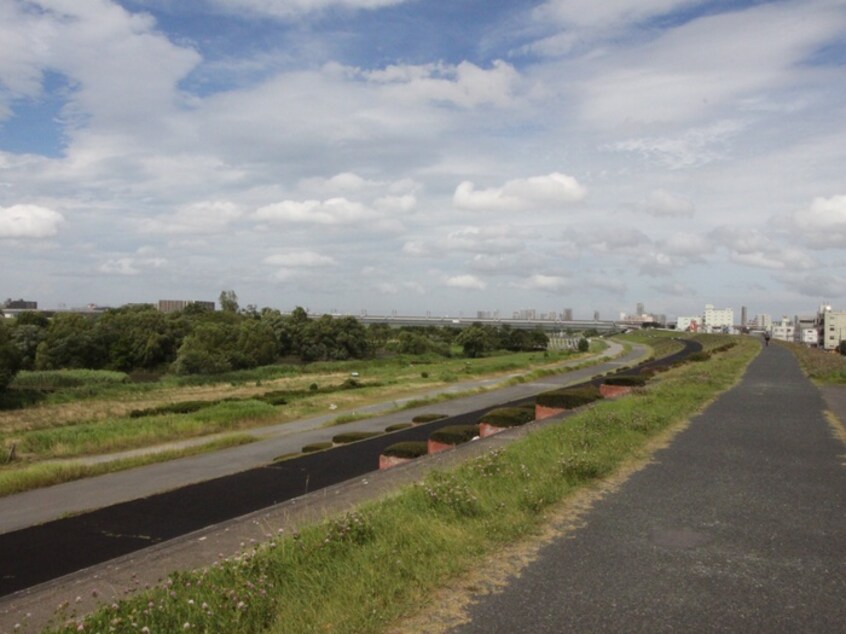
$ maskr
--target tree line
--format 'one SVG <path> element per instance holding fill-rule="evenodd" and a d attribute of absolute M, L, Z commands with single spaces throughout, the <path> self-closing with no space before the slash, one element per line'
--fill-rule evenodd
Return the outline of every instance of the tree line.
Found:
<path fill-rule="evenodd" d="M 0 319 L 0 389 L 6 386 L 18 370 L 51 370 L 76 368 L 185 374 L 214 374 L 293 360 L 304 362 L 361 359 L 385 353 L 450 355 L 454 345 L 460 346 L 467 357 L 476 357 L 497 349 L 520 351 L 546 348 L 548 339 L 542 331 L 528 331 L 474 324 L 464 330 L 440 326 L 392 328 L 381 323 L 365 327 L 357 318 L 324 316 L 312 319 L 301 306 L 286 314 L 271 308 L 239 307 L 233 292 L 221 293 L 222 310 L 213 311 L 194 304 L 174 313 L 161 313 L 152 305 L 128 305 L 91 316 L 72 313 L 58 313 L 50 319 L 40 312 L 23 312 L 12 320 Z"/>

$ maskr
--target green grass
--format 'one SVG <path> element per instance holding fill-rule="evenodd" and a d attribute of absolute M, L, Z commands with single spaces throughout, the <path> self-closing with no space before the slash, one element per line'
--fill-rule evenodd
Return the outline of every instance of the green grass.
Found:
<path fill-rule="evenodd" d="M 264 402 L 253 400 L 231 402 L 221 402 L 190 414 L 174 414 L 151 417 L 135 418 L 124 417 L 89 423 L 74 424 L 4 435 L 0 439 L 6 447 L 16 444 L 18 454 L 29 460 L 62 458 L 109 453 L 159 444 L 170 441 L 235 430 L 247 425 L 245 421 L 268 420 L 276 414 L 276 408 Z"/>
<path fill-rule="evenodd" d="M 231 434 L 202 444 L 180 449 L 168 450 L 94 464 L 85 464 L 81 462 L 44 462 L 22 466 L 18 465 L 8 465 L 0 468 L 0 497 L 38 488 L 151 464 L 211 452 L 255 442 L 256 438 L 248 434 Z"/>
<path fill-rule="evenodd" d="M 556 425 L 545 427 L 521 440 L 468 462 L 456 470 L 432 472 L 422 484 L 408 488 L 399 494 L 261 546 L 199 572 L 174 574 L 164 585 L 100 610 L 83 621 L 84 631 L 137 632 L 146 626 L 152 632 L 188 631 L 291 634 L 330 631 L 334 633 L 379 632 L 423 606 L 432 592 L 491 557 L 503 546 L 536 533 L 545 522 L 546 513 L 581 487 L 610 473 L 632 458 L 640 456 L 645 445 L 657 434 L 690 418 L 718 394 L 733 384 L 759 349 L 757 342 L 743 341 L 736 347 L 703 363 L 687 364 L 659 375 L 649 390 L 632 398 L 598 403 Z M 75 621 L 57 631 L 75 632 L 79 623 Z"/>
<path fill-rule="evenodd" d="M 783 342 L 778 340 L 772 340 L 771 344 L 780 345 L 786 347 L 796 356 L 803 370 L 807 376 L 818 383 L 825 384 L 833 384 L 846 383 L 846 357 L 835 352 L 830 352 L 817 348 L 812 348 L 799 344 Z"/>
<path fill-rule="evenodd" d="M 75 388 L 88 385 L 110 385 L 128 383 L 130 379 L 127 373 L 102 370 L 68 369 L 64 370 L 36 371 L 21 371 L 14 378 L 11 387 L 15 389 L 28 389 L 51 390 L 66 388 Z"/>

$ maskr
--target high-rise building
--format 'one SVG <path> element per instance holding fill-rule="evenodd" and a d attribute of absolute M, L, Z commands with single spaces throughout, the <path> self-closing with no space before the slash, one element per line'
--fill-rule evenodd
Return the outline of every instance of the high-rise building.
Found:
<path fill-rule="evenodd" d="M 636 310 L 636 314 L 637 316 L 641 316 L 645 314 L 645 307 L 643 303 L 641 302 L 642 303 L 637 303 Z"/>
<path fill-rule="evenodd" d="M 565 308 L 564 310 L 563 317 L 564 321 L 572 321 L 573 319 L 573 312 L 572 308 Z"/>
<path fill-rule="evenodd" d="M 743 329 L 747 326 L 747 307 L 742 305 L 741 310 L 741 322 L 740 324 Z"/>

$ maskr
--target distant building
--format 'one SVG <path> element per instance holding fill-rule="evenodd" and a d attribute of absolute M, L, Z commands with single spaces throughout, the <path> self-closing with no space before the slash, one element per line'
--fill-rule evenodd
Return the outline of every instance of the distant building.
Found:
<path fill-rule="evenodd" d="M 828 309 L 823 314 L 822 338 L 823 348 L 826 350 L 834 350 L 838 348 L 840 342 L 846 339 L 846 311 L 835 311 Z"/>
<path fill-rule="evenodd" d="M 215 310 L 215 302 L 192 300 L 158 300 L 157 307 L 160 312 L 166 313 L 177 312 L 183 310 L 190 305 L 198 305 L 208 310 L 213 311 Z"/>
<path fill-rule="evenodd" d="M 593 320 L 595 321 L 599 321 L 600 319 L 600 312 L 597 310 L 595 310 L 593 314 Z"/>
<path fill-rule="evenodd" d="M 747 307 L 742 305 L 741 310 L 741 320 L 740 324 L 741 328 L 745 328 L 747 325 Z"/>
<path fill-rule="evenodd" d="M 38 306 L 37 301 L 30 301 L 22 299 L 13 300 L 7 298 L 3 304 L 2 308 L 20 310 L 37 310 Z"/>
<path fill-rule="evenodd" d="M 565 308 L 564 311 L 563 316 L 563 320 L 566 321 L 572 321 L 573 319 L 573 312 L 572 308 Z"/>
<path fill-rule="evenodd" d="M 704 313 L 702 319 L 702 325 L 705 332 L 719 332 L 725 330 L 731 330 L 734 325 L 734 320 L 733 309 L 729 308 L 718 309 L 711 304 L 706 304 Z"/>
<path fill-rule="evenodd" d="M 779 321 L 772 324 L 771 333 L 772 338 L 775 339 L 787 342 L 791 342 L 795 341 L 795 323 L 786 316 Z"/>
<path fill-rule="evenodd" d="M 701 317 L 697 316 L 679 316 L 676 320 L 676 330 L 683 332 L 698 332 L 701 324 Z"/>

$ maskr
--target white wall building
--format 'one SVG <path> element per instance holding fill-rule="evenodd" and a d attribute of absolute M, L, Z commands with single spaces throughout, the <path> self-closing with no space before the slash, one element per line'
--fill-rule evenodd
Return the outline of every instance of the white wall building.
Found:
<path fill-rule="evenodd" d="M 733 309 L 727 308 L 717 309 L 711 304 L 706 304 L 703 319 L 703 325 L 706 332 L 712 332 L 721 331 L 725 329 L 729 330 L 733 329 L 734 321 Z"/>
<path fill-rule="evenodd" d="M 836 350 L 841 340 L 846 339 L 846 311 L 838 311 L 826 310 L 823 314 L 823 323 L 822 342 L 825 350 Z"/>
<path fill-rule="evenodd" d="M 795 327 L 794 322 L 787 317 L 782 317 L 781 320 L 772 324 L 771 333 L 772 338 L 788 342 L 793 342 L 795 339 Z"/>
<path fill-rule="evenodd" d="M 676 320 L 676 330 L 683 332 L 697 332 L 701 326 L 702 318 L 698 316 L 678 316 Z"/>

